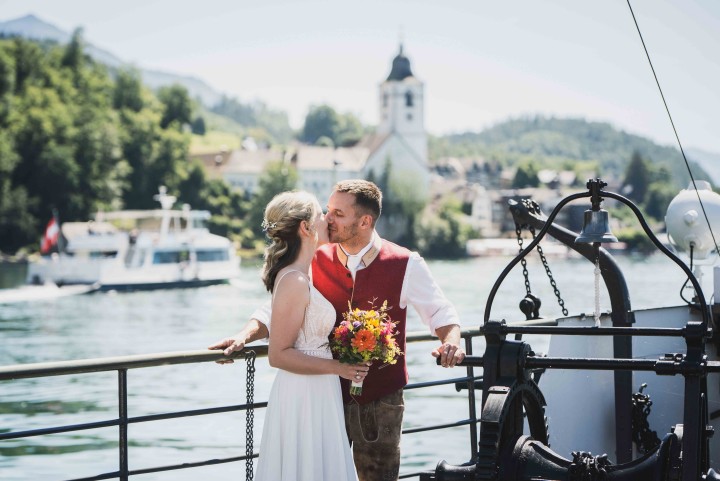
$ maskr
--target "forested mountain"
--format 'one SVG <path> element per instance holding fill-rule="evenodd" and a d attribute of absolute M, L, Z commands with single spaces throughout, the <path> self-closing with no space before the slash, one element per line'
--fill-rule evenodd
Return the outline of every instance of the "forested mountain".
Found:
<path fill-rule="evenodd" d="M 141 78 L 144 85 L 154 90 L 167 86 L 178 84 L 186 88 L 191 98 L 199 100 L 207 109 L 235 120 L 246 131 L 251 128 L 263 129 L 271 142 L 288 142 L 293 135 L 285 112 L 271 110 L 261 102 L 243 103 L 236 99 L 227 97 L 197 77 L 162 71 L 139 68 L 119 58 L 115 55 L 88 42 L 83 42 L 83 50 L 96 61 L 108 67 L 111 74 L 125 70 L 136 70 Z M 19 37 L 46 42 L 50 41 L 63 45 L 70 41 L 73 34 L 62 30 L 34 15 L 27 15 L 16 19 L 0 22 L 0 37 Z"/>
<path fill-rule="evenodd" d="M 628 164 L 635 152 L 652 162 L 654 167 L 667 169 L 678 187 L 685 187 L 690 179 L 680 151 L 675 146 L 661 146 L 646 138 L 619 130 L 608 123 L 587 121 L 583 119 L 545 117 L 538 116 L 509 120 L 477 133 L 468 132 L 431 139 L 430 152 L 432 160 L 448 156 L 461 157 L 479 156 L 502 165 L 512 166 L 531 161 L 541 168 L 571 168 L 579 163 L 595 166 L 596 172 L 604 178 L 622 179 Z M 709 179 L 708 175 L 698 164 L 690 162 L 696 179 Z"/>
<path fill-rule="evenodd" d="M 218 114 L 233 120 L 239 125 L 247 129 L 257 128 L 262 129 L 269 135 L 271 142 L 287 143 L 293 138 L 293 132 L 289 124 L 288 116 L 286 112 L 269 109 L 264 103 L 258 101 L 250 104 L 243 103 L 233 98 L 223 95 L 219 101 L 214 106 L 210 108 L 211 112 Z"/>
<path fill-rule="evenodd" d="M 16 36 L 28 39 L 39 40 L 50 40 L 64 45 L 69 42 L 73 34 L 62 30 L 50 23 L 46 22 L 34 15 L 27 15 L 16 19 L 0 22 L 0 35 L 7 37 Z M 139 68 L 138 70 L 144 83 L 151 88 L 156 89 L 160 87 L 177 83 L 186 87 L 192 98 L 199 98 L 205 105 L 212 105 L 219 101 L 221 94 L 199 78 L 154 70 L 150 70 Z M 90 43 L 84 45 L 85 52 L 99 62 L 113 69 L 137 68 L 108 51 L 100 48 Z"/>

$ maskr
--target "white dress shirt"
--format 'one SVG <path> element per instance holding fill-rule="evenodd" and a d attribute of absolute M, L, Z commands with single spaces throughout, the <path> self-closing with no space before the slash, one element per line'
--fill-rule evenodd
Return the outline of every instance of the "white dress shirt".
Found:
<path fill-rule="evenodd" d="M 367 245 L 356 254 L 352 255 L 347 253 L 347 251 L 340 245 L 340 247 L 347 257 L 346 266 L 351 273 L 353 281 L 355 280 L 356 273 L 360 265 L 363 264 L 363 258 L 367 252 L 371 249 L 375 241 L 375 237 L 373 237 Z"/>

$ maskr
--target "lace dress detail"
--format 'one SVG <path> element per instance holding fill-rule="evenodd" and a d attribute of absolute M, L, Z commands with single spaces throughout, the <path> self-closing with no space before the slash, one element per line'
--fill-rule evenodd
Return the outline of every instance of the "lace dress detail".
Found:
<path fill-rule="evenodd" d="M 310 287 L 310 302 L 306 309 L 304 322 L 294 346 L 298 350 L 308 355 L 324 358 L 333 358 L 328 343 L 328 337 L 334 326 L 336 314 L 333 305 L 326 299 L 322 295 L 312 284 Z"/>
<path fill-rule="evenodd" d="M 345 428 L 343 407 L 339 379 L 336 375 L 302 375 L 279 369 L 269 397 L 264 425 L 256 476 L 256 481 L 358 481 Z M 335 311 L 331 303 L 310 283 L 310 299 L 294 348 L 306 355 L 328 359 L 333 358 L 328 343 L 328 337 L 335 323 Z M 303 274 L 299 271 L 286 271 L 283 276 L 291 272 Z"/>

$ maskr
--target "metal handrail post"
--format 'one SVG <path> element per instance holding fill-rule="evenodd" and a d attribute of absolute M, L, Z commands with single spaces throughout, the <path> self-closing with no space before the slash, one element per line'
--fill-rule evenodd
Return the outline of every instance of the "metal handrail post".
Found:
<path fill-rule="evenodd" d="M 119 477 L 121 481 L 128 481 L 129 474 L 128 455 L 128 418 L 127 395 L 127 369 L 118 369 L 119 421 Z"/>
<path fill-rule="evenodd" d="M 477 462 L 478 454 L 478 446 L 477 425 L 476 408 L 474 370 L 474 366 L 468 364 L 467 371 L 467 377 L 469 378 L 467 382 L 469 411 L 469 418 L 474 421 L 469 425 L 470 433 L 471 454 L 470 461 L 473 462 Z M 472 355 L 472 337 L 465 337 L 465 351 L 467 355 Z"/>

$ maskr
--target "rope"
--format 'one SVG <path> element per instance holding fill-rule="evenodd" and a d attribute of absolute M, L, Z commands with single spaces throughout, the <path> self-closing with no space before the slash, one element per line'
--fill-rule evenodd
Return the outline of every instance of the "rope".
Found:
<path fill-rule="evenodd" d="M 595 327 L 600 327 L 600 274 L 601 272 L 599 262 L 599 256 L 596 256 L 595 262 L 594 277 L 595 303 L 594 317 L 595 323 Z"/>

